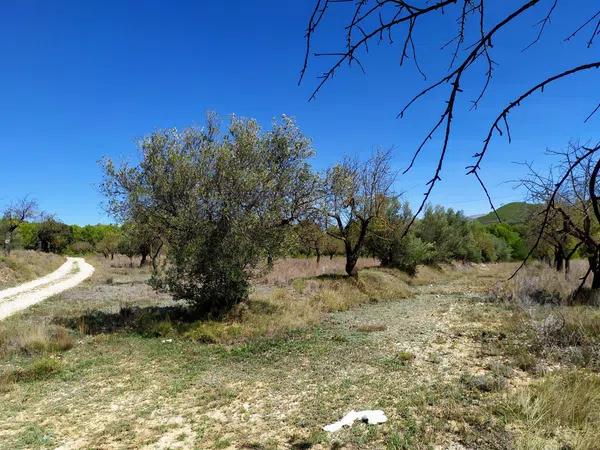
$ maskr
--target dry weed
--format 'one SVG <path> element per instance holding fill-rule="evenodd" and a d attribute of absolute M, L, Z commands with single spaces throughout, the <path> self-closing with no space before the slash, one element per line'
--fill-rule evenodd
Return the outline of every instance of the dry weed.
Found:
<path fill-rule="evenodd" d="M 540 262 L 535 262 L 522 268 L 513 279 L 499 282 L 491 291 L 491 297 L 496 300 L 512 302 L 523 305 L 538 304 L 564 304 L 568 302 L 571 296 L 580 284 L 580 278 L 584 276 L 588 267 L 587 261 L 581 260 L 571 262 L 571 270 L 569 274 L 560 273 L 547 265 Z"/>
<path fill-rule="evenodd" d="M 30 250 L 13 250 L 9 256 L 0 256 L 0 289 L 4 289 L 48 274 L 52 272 L 65 262 L 65 258 L 57 254 L 37 252 Z"/>
<path fill-rule="evenodd" d="M 258 283 L 262 284 L 277 285 L 286 285 L 290 282 L 295 279 L 307 277 L 315 277 L 325 275 L 345 275 L 345 258 L 338 256 L 331 258 L 321 258 L 318 265 L 315 257 L 307 258 L 285 258 L 275 261 L 272 270 L 259 279 Z M 379 266 L 379 260 L 372 258 L 360 258 L 357 264 L 357 268 L 360 269 Z"/>

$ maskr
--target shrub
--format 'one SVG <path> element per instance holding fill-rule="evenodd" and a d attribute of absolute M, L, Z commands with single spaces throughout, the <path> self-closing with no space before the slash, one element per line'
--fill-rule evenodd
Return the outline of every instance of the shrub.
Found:
<path fill-rule="evenodd" d="M 16 368 L 8 371 L 0 375 L 0 384 L 19 382 L 29 382 L 41 380 L 48 378 L 61 370 L 61 365 L 58 360 L 44 357 L 44 358 L 35 359 L 32 363 L 22 368 Z"/>
<path fill-rule="evenodd" d="M 416 275 L 417 265 L 432 261 L 434 257 L 435 252 L 433 244 L 424 242 L 419 238 L 410 233 L 405 236 L 405 238 L 395 242 L 391 252 L 391 259 L 389 263 L 389 267 L 394 267 L 407 273 L 412 276 Z"/>

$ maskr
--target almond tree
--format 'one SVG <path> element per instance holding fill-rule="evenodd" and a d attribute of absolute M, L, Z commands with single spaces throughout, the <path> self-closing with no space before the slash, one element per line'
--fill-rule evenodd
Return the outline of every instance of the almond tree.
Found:
<path fill-rule="evenodd" d="M 560 224 L 560 229 L 556 230 L 557 239 L 562 239 L 567 235 L 577 240 L 576 246 L 589 262 L 589 268 L 582 282 L 582 286 L 590 274 L 592 275 L 592 289 L 600 289 L 600 202 L 598 190 L 598 177 L 600 170 L 600 159 L 598 155 L 600 144 L 589 146 L 571 143 L 566 151 L 553 153 L 560 157 L 560 164 L 553 168 L 548 175 L 541 175 L 530 167 L 530 176 L 521 182 L 526 187 L 534 198 L 544 202 L 544 206 L 540 214 L 540 224 L 536 240 L 527 257 L 520 267 L 524 264 L 547 234 L 552 230 L 553 222 Z"/>
<path fill-rule="evenodd" d="M 444 162 L 451 149 L 456 127 L 455 122 L 461 109 L 469 109 L 476 115 L 478 106 L 492 85 L 492 78 L 497 71 L 511 69 L 511 63 L 502 66 L 493 58 L 504 37 L 510 33 L 515 34 L 515 25 L 527 30 L 534 26 L 531 37 L 524 37 L 521 48 L 511 49 L 511 53 L 525 51 L 542 41 L 545 30 L 561 7 L 569 9 L 569 15 L 578 18 L 572 24 L 564 40 L 551 45 L 583 45 L 591 49 L 600 33 L 600 8 L 596 2 L 580 2 L 560 0 L 521 0 L 514 2 L 492 2 L 485 0 L 314 0 L 314 7 L 306 28 L 306 47 L 299 82 L 308 74 L 309 66 L 324 62 L 318 69 L 318 81 L 309 99 L 314 100 L 320 91 L 345 66 L 354 66 L 366 73 L 369 48 L 376 45 L 387 45 L 398 49 L 398 56 L 392 60 L 402 65 L 410 59 L 425 81 L 424 88 L 411 91 L 405 104 L 399 109 L 398 118 L 404 118 L 413 104 L 440 91 L 442 98 L 438 112 L 430 114 L 433 122 L 415 148 L 406 171 L 410 170 L 426 146 L 438 143 L 435 168 L 425 187 L 424 198 L 414 213 L 411 225 L 423 210 L 433 190 L 442 177 Z M 497 105 L 497 112 L 482 138 L 483 144 L 470 150 L 475 160 L 467 168 L 467 174 L 476 177 L 495 212 L 495 207 L 480 174 L 483 161 L 491 146 L 494 136 L 505 136 L 511 141 L 510 114 L 535 94 L 542 94 L 545 88 L 558 82 L 572 79 L 585 72 L 594 72 L 597 77 L 600 63 L 597 52 L 590 52 L 587 61 L 564 61 L 565 67 L 549 75 L 545 64 L 531 68 L 540 72 L 538 81 L 514 94 L 508 102 Z M 418 62 L 417 51 L 419 44 L 429 49 L 440 48 L 434 55 L 439 73 L 432 77 L 425 74 Z M 347 20 L 336 43 L 328 43 L 327 38 L 332 35 L 327 19 L 335 8 L 334 21 L 339 22 L 339 15 L 346 13 Z M 452 30 L 447 41 L 432 42 L 433 33 L 427 31 L 433 27 Z M 319 31 L 326 31 L 319 44 L 329 46 L 325 51 L 315 50 Z M 600 105 L 590 104 L 591 112 L 585 121 L 600 110 Z M 474 82 L 476 90 L 472 98 L 465 98 Z M 498 15 L 498 5 L 508 4 L 507 11 Z M 400 88 L 409 89 L 414 84 L 399 84 Z M 527 36 L 526 32 L 521 33 L 517 30 L 517 35 Z"/>
<path fill-rule="evenodd" d="M 2 219 L 5 228 L 4 251 L 4 255 L 9 255 L 11 251 L 14 234 L 21 224 L 35 217 L 38 212 L 38 208 L 37 201 L 26 196 L 6 207 L 2 215 Z"/>
<path fill-rule="evenodd" d="M 328 169 L 324 181 L 324 194 L 321 208 L 325 217 L 327 233 L 343 242 L 346 259 L 345 271 L 350 276 L 357 277 L 356 264 L 363 250 L 368 229 L 372 220 L 383 215 L 388 199 L 392 193 L 392 187 L 395 177 L 390 164 L 391 151 L 376 151 L 366 162 L 347 158 L 342 162 Z M 328 227 L 333 222 L 334 228 Z"/>

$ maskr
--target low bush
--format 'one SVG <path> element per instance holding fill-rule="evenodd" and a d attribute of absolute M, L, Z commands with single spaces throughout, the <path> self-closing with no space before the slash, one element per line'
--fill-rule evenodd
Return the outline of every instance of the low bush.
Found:
<path fill-rule="evenodd" d="M 74 341 L 68 330 L 62 326 L 45 324 L 38 324 L 34 325 L 26 323 L 21 323 L 17 326 L 0 324 L 0 355 L 11 353 L 21 353 L 29 355 L 38 354 L 46 352 L 60 352 L 65 351 L 73 347 Z"/>
<path fill-rule="evenodd" d="M 466 386 L 471 389 L 478 390 L 484 392 L 493 392 L 501 390 L 505 386 L 506 382 L 504 378 L 493 374 L 485 374 L 479 375 L 463 374 L 461 377 L 461 382 Z"/>
<path fill-rule="evenodd" d="M 23 367 L 19 367 L 12 369 L 0 374 L 0 385 L 4 384 L 36 381 L 45 379 L 61 371 L 61 365 L 58 360 L 46 357 L 41 357 L 43 358 L 35 359 L 30 363 Z"/>

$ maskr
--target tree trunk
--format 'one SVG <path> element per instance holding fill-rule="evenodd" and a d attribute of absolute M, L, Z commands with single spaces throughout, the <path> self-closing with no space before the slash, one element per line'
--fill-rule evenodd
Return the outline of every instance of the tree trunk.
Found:
<path fill-rule="evenodd" d="M 345 269 L 347 274 L 352 277 L 356 278 L 358 275 L 358 271 L 356 267 L 356 266 L 358 259 L 358 255 L 351 253 L 352 254 L 347 254 L 346 260 L 346 264 Z"/>
<path fill-rule="evenodd" d="M 555 254 L 555 269 L 560 272 L 562 272 L 564 267 L 564 257 L 561 251 L 556 249 Z"/>
<path fill-rule="evenodd" d="M 591 290 L 600 289 L 600 263 L 599 259 L 600 253 L 596 252 L 596 253 L 588 258 L 590 266 L 590 269 L 593 275 Z"/>
<path fill-rule="evenodd" d="M 157 273 L 157 263 L 163 244 L 161 240 L 158 245 L 157 245 L 155 249 L 151 249 L 151 256 L 150 254 L 153 271 L 153 273 Z"/>
<path fill-rule="evenodd" d="M 318 266 L 320 262 L 321 254 L 319 248 L 314 249 L 316 250 L 316 255 L 317 259 L 316 262 Z"/>
<path fill-rule="evenodd" d="M 344 241 L 346 253 L 346 271 L 348 275 L 357 278 L 358 274 L 358 270 L 356 269 L 356 265 L 359 258 L 360 253 L 362 249 L 367 231 L 368 230 L 369 220 L 361 220 L 360 225 L 360 229 L 358 238 L 356 243 L 353 249 L 349 240 Z"/>
<path fill-rule="evenodd" d="M 138 266 L 142 267 L 147 264 L 147 257 L 148 255 L 144 253 L 144 254 L 141 255 L 141 258 L 140 265 Z"/>
<path fill-rule="evenodd" d="M 564 262 L 565 274 L 565 278 L 569 279 L 568 278 L 570 273 L 570 258 L 566 257 Z"/>
<path fill-rule="evenodd" d="M 4 252 L 5 256 L 9 256 L 11 251 L 11 239 L 12 237 L 10 231 L 6 232 L 4 243 Z"/>
<path fill-rule="evenodd" d="M 593 277 L 591 289 L 593 290 L 600 289 L 600 271 L 593 271 Z"/>

